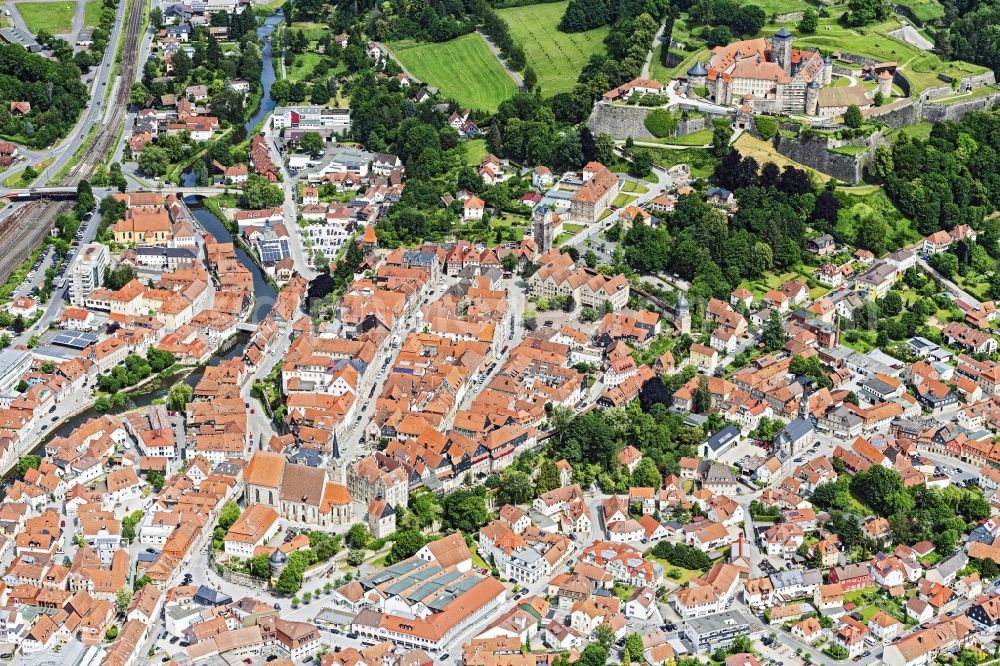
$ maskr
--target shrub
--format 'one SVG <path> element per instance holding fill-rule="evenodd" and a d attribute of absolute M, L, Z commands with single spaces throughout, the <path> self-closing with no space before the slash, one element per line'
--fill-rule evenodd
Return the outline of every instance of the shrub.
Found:
<path fill-rule="evenodd" d="M 778 122 L 776 119 L 758 115 L 754 117 L 756 127 L 761 139 L 768 140 L 776 135 L 779 127 Z"/>
<path fill-rule="evenodd" d="M 665 109 L 656 109 L 647 115 L 644 120 L 645 127 L 657 138 L 663 138 L 672 136 L 677 126 L 677 120 L 675 116 Z"/>

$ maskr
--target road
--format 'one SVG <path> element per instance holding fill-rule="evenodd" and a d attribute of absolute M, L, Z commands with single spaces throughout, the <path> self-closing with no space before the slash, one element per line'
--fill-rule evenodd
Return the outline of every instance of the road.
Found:
<path fill-rule="evenodd" d="M 509 65 L 497 47 L 489 37 L 481 31 L 477 31 L 486 43 L 488 47 L 506 71 L 511 77 L 520 90 L 524 90 L 524 84 L 523 79 L 520 74 Z"/>
<path fill-rule="evenodd" d="M 656 34 L 653 39 L 651 49 L 647 55 L 641 71 L 640 78 L 645 79 L 650 79 L 650 69 L 652 60 L 656 53 L 656 48 L 660 43 L 667 22 L 662 22 Z"/>
<path fill-rule="evenodd" d="M 938 271 L 930 265 L 928 261 L 919 256 L 917 261 L 918 265 L 924 272 L 940 281 L 952 295 L 962 300 L 971 305 L 977 305 L 980 303 L 979 299 L 968 293 L 951 280 L 945 277 Z"/>
<path fill-rule="evenodd" d="M 118 3 L 115 23 L 102 59 L 95 67 L 96 71 L 90 89 L 91 100 L 84 113 L 68 136 L 55 146 L 44 151 L 27 151 L 25 156 L 53 157 L 52 163 L 42 170 L 35 182 L 41 184 L 46 183 L 61 170 L 73 156 L 86 138 L 91 128 L 99 123 L 110 106 L 108 102 L 111 98 L 106 93 L 114 63 L 119 38 L 127 23 L 124 19 L 127 4 L 124 0 Z M 2 174 L 4 179 L 20 172 L 32 162 L 29 158 Z M 0 188 L 0 193 L 6 193 L 7 188 Z M 12 6 L 13 2 L 7 2 L 8 9 Z M 12 11 L 12 18 L 16 15 L 16 11 Z"/>

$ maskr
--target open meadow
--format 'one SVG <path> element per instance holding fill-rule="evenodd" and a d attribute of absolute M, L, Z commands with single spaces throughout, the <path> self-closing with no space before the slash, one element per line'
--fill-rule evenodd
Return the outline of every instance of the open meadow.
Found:
<path fill-rule="evenodd" d="M 392 52 L 414 76 L 430 85 L 437 87 L 445 96 L 453 98 L 464 106 L 485 111 L 495 111 L 501 102 L 513 96 L 517 90 L 516 84 L 489 49 L 482 37 L 474 32 L 446 42 L 436 43 L 397 42 L 389 45 Z"/>
<path fill-rule="evenodd" d="M 543 94 L 547 96 L 572 90 L 583 67 L 592 55 L 605 53 L 606 49 L 603 41 L 610 29 L 606 26 L 579 33 L 566 33 L 559 31 L 558 25 L 569 2 L 552 2 L 498 10 L 498 14 L 508 23 L 515 42 L 524 49 L 528 63 L 533 67 Z"/>

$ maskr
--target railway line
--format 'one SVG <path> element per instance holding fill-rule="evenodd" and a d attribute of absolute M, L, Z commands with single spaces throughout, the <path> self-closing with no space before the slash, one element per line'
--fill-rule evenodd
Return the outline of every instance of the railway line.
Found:
<path fill-rule="evenodd" d="M 104 121 L 94 134 L 94 139 L 85 148 L 80 160 L 68 170 L 65 176 L 59 181 L 60 186 L 76 186 L 82 180 L 90 178 L 112 147 L 118 135 L 118 130 L 126 120 L 129 93 L 136 76 L 139 41 L 147 0 L 133 0 L 128 17 L 118 86 Z M 58 215 L 69 211 L 72 207 L 72 201 L 40 201 L 25 204 L 0 225 L 0 282 L 5 281 L 30 252 L 41 243 L 52 228 Z"/>

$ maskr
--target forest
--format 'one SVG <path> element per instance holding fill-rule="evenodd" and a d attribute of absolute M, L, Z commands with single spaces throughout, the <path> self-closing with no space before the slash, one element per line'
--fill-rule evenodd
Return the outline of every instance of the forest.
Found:
<path fill-rule="evenodd" d="M 80 80 L 81 72 L 70 56 L 63 60 L 52 61 L 40 55 L 30 53 L 19 45 L 0 44 L 0 133 L 34 148 L 43 148 L 51 145 L 69 132 L 89 98 L 87 87 Z M 31 112 L 22 117 L 11 115 L 9 108 L 12 101 L 28 101 L 31 105 Z"/>
<path fill-rule="evenodd" d="M 947 230 L 963 223 L 980 228 L 986 214 L 1000 207 L 1000 113 L 990 111 L 969 113 L 960 121 L 948 121 L 934 125 L 929 140 L 911 139 L 904 134 L 898 136 L 891 149 L 881 149 L 872 168 L 875 176 L 883 179 L 886 192 L 905 217 L 911 218 L 919 234 L 927 235 L 941 229 Z"/>

